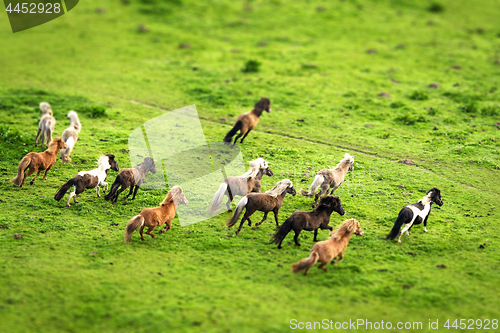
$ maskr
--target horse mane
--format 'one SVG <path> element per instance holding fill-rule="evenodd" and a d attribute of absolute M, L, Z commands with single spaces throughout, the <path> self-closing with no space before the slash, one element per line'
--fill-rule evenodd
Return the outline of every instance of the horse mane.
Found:
<path fill-rule="evenodd" d="M 109 163 L 109 157 L 105 155 L 104 155 L 100 157 L 97 163 L 99 166 L 100 169 L 101 167 L 105 170 L 110 168 L 111 167 Z"/>
<path fill-rule="evenodd" d="M 45 102 L 41 102 L 39 105 L 42 113 L 44 115 L 48 113 L 51 115 L 53 115 L 51 107 L 49 103 Z"/>
<path fill-rule="evenodd" d="M 352 218 L 343 222 L 339 229 L 332 231 L 330 235 L 333 240 L 337 241 L 339 240 L 346 235 L 351 234 L 353 234 L 356 230 L 357 226 L 359 226 L 359 222 L 356 219 Z"/>
<path fill-rule="evenodd" d="M 354 157 L 347 153 L 345 153 L 344 159 L 341 160 L 334 169 L 340 169 L 343 164 L 353 164 L 354 162 Z"/>
<path fill-rule="evenodd" d="M 263 169 L 268 167 L 268 163 L 262 158 L 257 158 L 256 160 L 252 161 L 249 162 L 250 168 L 246 173 L 240 176 L 240 178 L 245 179 L 255 178 L 257 175 L 260 169 Z"/>
<path fill-rule="evenodd" d="M 76 112 L 72 110 L 69 112 L 67 116 L 70 118 L 70 127 L 73 127 L 78 133 L 81 129 L 81 124 L 79 120 L 79 118 Z"/>
<path fill-rule="evenodd" d="M 58 150 L 59 145 L 62 140 L 60 137 L 56 137 L 49 143 L 48 147 L 45 151 L 46 153 L 51 154 L 55 154 Z"/>
<path fill-rule="evenodd" d="M 181 187 L 177 186 L 174 186 L 168 193 L 165 199 L 161 202 L 160 206 L 166 206 L 170 204 L 171 203 L 173 203 L 177 205 L 175 202 L 177 201 L 178 202 L 182 193 L 182 191 Z"/>
<path fill-rule="evenodd" d="M 292 182 L 288 179 L 284 179 L 280 181 L 279 181 L 274 188 L 266 192 L 265 193 L 273 197 L 276 197 L 282 194 L 287 188 L 292 186 Z"/>
<path fill-rule="evenodd" d="M 263 97 L 258 101 L 260 102 L 255 103 L 252 112 L 253 112 L 257 115 L 260 116 L 264 110 L 268 110 L 270 105 L 270 101 L 268 98 L 264 97 Z"/>

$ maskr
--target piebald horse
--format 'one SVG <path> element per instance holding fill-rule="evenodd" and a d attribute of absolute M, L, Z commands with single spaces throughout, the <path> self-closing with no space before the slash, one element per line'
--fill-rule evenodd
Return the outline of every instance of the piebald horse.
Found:
<path fill-rule="evenodd" d="M 426 225 L 427 227 L 427 222 L 433 203 L 435 203 L 439 206 L 443 206 L 443 202 L 441 198 L 440 190 L 432 187 L 422 199 L 415 203 L 405 206 L 400 212 L 390 233 L 386 236 L 386 240 L 393 239 L 397 236 L 404 223 L 404 227 L 399 234 L 398 242 L 401 243 L 401 237 L 405 231 L 409 237 L 409 231 L 413 225 L 424 223 L 423 231 L 427 232 Z"/>
<path fill-rule="evenodd" d="M 98 168 L 88 171 L 81 171 L 73 178 L 62 185 L 53 198 L 57 201 L 61 200 L 71 186 L 74 186 L 74 190 L 70 193 L 66 202 L 66 206 L 70 207 L 70 201 L 73 197 L 74 202 L 78 204 L 77 197 L 86 189 L 96 188 L 97 197 L 100 197 L 99 188 L 104 186 L 104 192 L 106 192 L 108 188 L 108 183 L 104 181 L 107 179 L 107 174 L 109 170 L 119 171 L 118 165 L 113 154 L 107 154 L 100 157 L 97 163 L 98 164 Z"/>
<path fill-rule="evenodd" d="M 250 168 L 246 173 L 238 177 L 232 176 L 226 178 L 213 197 L 209 207 L 209 210 L 212 215 L 216 213 L 222 202 L 224 195 L 228 195 L 228 200 L 226 204 L 228 212 L 232 212 L 231 203 L 235 195 L 243 196 L 253 192 L 260 192 L 261 186 L 261 180 L 264 174 L 270 177 L 274 175 L 273 173 L 264 159 L 260 158 L 249 162 Z"/>
<path fill-rule="evenodd" d="M 78 134 L 81 129 L 81 124 L 78 117 L 77 113 L 74 111 L 70 111 L 67 116 L 70 120 L 70 124 L 68 128 L 62 133 L 62 138 L 67 145 L 67 148 L 60 151 L 60 156 L 63 162 L 71 162 L 71 158 L 69 157 L 75 144 L 78 139 Z"/>

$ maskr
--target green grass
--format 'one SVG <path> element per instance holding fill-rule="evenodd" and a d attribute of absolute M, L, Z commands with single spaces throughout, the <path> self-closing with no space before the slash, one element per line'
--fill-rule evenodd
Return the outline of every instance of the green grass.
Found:
<path fill-rule="evenodd" d="M 469 2 L 465 1 L 294 1 L 202 2 L 180 1 L 81 2 L 69 14 L 32 30 L 11 34 L 6 15 L 0 15 L 0 152 L 0 285 L 0 332 L 155 332 L 159 331 L 278 332 L 289 330 L 291 318 L 302 322 L 328 320 L 421 321 L 425 330 L 429 321 L 439 320 L 441 332 L 446 319 L 499 319 L 500 233 L 499 221 L 500 151 L 500 67 L 499 8 L 496 1 Z M 169 233 L 141 242 L 135 232 L 130 245 L 122 242 L 126 221 L 145 207 L 157 206 L 167 194 L 164 190 L 139 190 L 136 200 L 111 204 L 87 190 L 70 209 L 52 198 L 61 184 L 81 170 L 93 169 L 100 154 L 114 153 L 121 168 L 130 166 L 127 138 L 131 131 L 151 118 L 186 105 L 196 104 L 207 141 L 221 141 L 239 113 L 248 111 L 263 95 L 272 99 L 272 113 L 266 113 L 241 147 L 245 161 L 261 157 L 269 161 L 275 177 L 262 179 L 264 191 L 283 178 L 290 178 L 298 190 L 309 187 L 318 169 L 335 166 L 346 151 L 355 156 L 355 168 L 337 192 L 348 215 L 332 215 L 332 227 L 351 217 L 359 220 L 366 236 L 353 238 L 345 252 L 345 259 L 325 272 L 313 269 L 308 276 L 292 275 L 290 265 L 307 256 L 313 244 L 313 233 L 302 232 L 300 249 L 291 245 L 291 234 L 280 251 L 267 243 L 275 230 L 271 218 L 256 230 L 245 227 L 237 237 L 224 225 L 229 213 L 183 228 L 176 218 Z M 83 128 L 68 165 L 58 161 L 44 182 L 39 178 L 33 186 L 13 188 L 10 182 L 23 155 L 32 150 L 43 100 L 53 106 L 57 136 L 68 126 L 67 111 L 78 111 Z M 383 241 L 402 206 L 421 199 L 432 186 L 440 188 L 445 206 L 431 212 L 427 234 L 418 225 L 401 244 Z M 280 223 L 295 210 L 310 210 L 311 198 L 286 196 L 280 215 Z M 319 238 L 325 240 L 329 233 L 321 230 Z M 413 166 L 397 162 L 411 159 Z M 427 88 L 432 83 L 439 83 L 438 89 Z M 107 10 L 97 14 L 97 6 Z M 378 97 L 384 91 L 391 97 Z M 117 173 L 110 172 L 110 183 Z"/>

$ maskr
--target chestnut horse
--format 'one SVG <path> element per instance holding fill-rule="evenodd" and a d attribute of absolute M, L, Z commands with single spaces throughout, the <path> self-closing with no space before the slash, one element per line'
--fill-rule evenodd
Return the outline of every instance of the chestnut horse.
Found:
<path fill-rule="evenodd" d="M 264 218 L 254 226 L 258 226 L 266 220 L 269 212 L 273 211 L 275 219 L 276 225 L 279 229 L 278 217 L 278 213 L 283 203 L 284 196 L 288 193 L 295 197 L 296 191 L 293 187 L 292 182 L 288 179 L 284 179 L 278 183 L 274 188 L 264 193 L 250 193 L 241 199 L 236 208 L 234 215 L 228 220 L 227 225 L 228 227 L 232 227 L 236 222 L 244 208 L 247 208 L 236 234 L 240 232 L 245 221 L 248 220 L 248 225 L 251 226 L 251 221 L 249 217 L 258 210 L 264 212 Z"/>
<path fill-rule="evenodd" d="M 160 230 L 160 234 L 165 232 L 171 229 L 171 223 L 175 216 L 177 204 L 182 204 L 187 205 L 188 203 L 181 188 L 179 186 L 175 186 L 168 192 L 167 196 L 160 205 L 159 207 L 143 209 L 139 214 L 131 219 L 126 226 L 125 237 L 124 241 L 130 244 L 132 233 L 140 227 L 141 240 L 145 241 L 143 234 L 144 227 L 148 227 L 147 234 L 154 238 L 156 237 L 152 232 L 156 227 L 166 223 L 165 229 Z"/>
<path fill-rule="evenodd" d="M 48 172 L 56 162 L 59 150 L 68 147 L 60 137 L 57 137 L 48 144 L 48 149 L 41 153 L 31 152 L 26 155 L 20 162 L 18 168 L 18 175 L 10 181 L 16 186 L 22 187 L 24 185 L 26 177 L 36 172 L 37 172 L 36 176 L 31 180 L 30 185 L 33 185 L 35 179 L 39 176 L 41 171 L 45 170 L 43 180 L 45 180 Z M 27 173 L 25 171 L 29 168 Z"/>
<path fill-rule="evenodd" d="M 222 202 L 224 195 L 228 195 L 228 200 L 226 204 L 228 211 L 231 212 L 231 203 L 235 195 L 245 196 L 249 193 L 256 192 L 260 192 L 261 186 L 261 180 L 264 174 L 270 177 L 274 175 L 273 173 L 264 159 L 260 158 L 249 162 L 250 166 L 250 170 L 241 176 L 237 177 L 231 176 L 226 178 L 213 197 L 209 207 L 210 214 L 214 215 Z"/>
<path fill-rule="evenodd" d="M 318 261 L 322 264 L 317 267 L 327 272 L 327 268 L 325 266 L 334 258 L 338 257 L 339 258 L 331 263 L 335 264 L 344 258 L 343 252 L 346 248 L 350 239 L 353 234 L 360 236 L 363 236 L 364 232 L 362 230 L 358 221 L 354 219 L 349 219 L 344 222 L 339 229 L 331 233 L 331 237 L 327 240 L 316 243 L 311 250 L 309 257 L 302 260 L 297 263 L 292 265 L 292 272 L 297 273 L 305 269 L 304 275 L 307 275 L 309 269 Z"/>
<path fill-rule="evenodd" d="M 301 194 L 304 196 L 315 196 L 315 204 L 313 205 L 313 209 L 316 206 L 319 198 L 324 195 L 327 195 L 328 190 L 331 188 L 330 196 L 344 181 L 347 171 L 354 171 L 354 157 L 346 153 L 344 159 L 339 162 L 337 166 L 333 169 L 323 169 L 318 172 L 311 186 L 310 191 L 301 190 Z M 320 192 L 316 194 L 317 189 L 321 186 Z"/>
<path fill-rule="evenodd" d="M 278 244 L 278 249 L 282 248 L 281 244 L 289 232 L 293 230 L 295 233 L 294 240 L 296 246 L 300 246 L 298 238 L 302 230 L 310 231 L 314 231 L 314 242 L 318 241 L 317 240 L 318 229 L 328 229 L 332 232 L 333 228 L 328 225 L 330 221 L 330 217 L 333 211 L 337 212 L 340 216 L 345 214 L 343 207 L 342 207 L 340 198 L 336 196 L 327 196 L 322 198 L 321 199 L 319 205 L 310 212 L 296 211 L 289 216 L 281 226 L 277 233 L 273 237 L 270 243 Z"/>
<path fill-rule="evenodd" d="M 251 130 L 255 128 L 259 121 L 259 117 L 262 115 L 263 111 L 267 111 L 268 113 L 271 111 L 270 104 L 270 99 L 263 97 L 260 101 L 255 104 L 253 110 L 249 112 L 239 115 L 233 127 L 226 135 L 223 140 L 224 142 L 231 143 L 233 137 L 239 130 L 240 132 L 236 137 L 233 144 L 236 144 L 236 142 L 242 135 L 243 137 L 240 142 L 241 144 Z"/>

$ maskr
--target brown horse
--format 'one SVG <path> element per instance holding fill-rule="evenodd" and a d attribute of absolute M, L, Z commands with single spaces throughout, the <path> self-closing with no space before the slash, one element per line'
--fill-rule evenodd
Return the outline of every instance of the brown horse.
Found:
<path fill-rule="evenodd" d="M 309 257 L 304 259 L 297 263 L 292 265 L 292 272 L 297 273 L 305 269 L 304 275 L 307 275 L 309 269 L 318 261 L 322 264 L 317 268 L 323 269 L 326 273 L 328 268 L 324 267 L 334 258 L 339 257 L 332 264 L 338 263 L 343 257 L 343 251 L 345 250 L 352 235 L 355 234 L 362 237 L 364 233 L 362 230 L 358 221 L 354 219 L 349 219 L 344 222 L 339 229 L 331 233 L 331 237 L 327 240 L 316 243 L 311 250 Z"/>
<path fill-rule="evenodd" d="M 251 130 L 255 128 L 259 121 L 259 117 L 262 115 L 263 111 L 267 111 L 268 113 L 271 111 L 270 104 L 270 99 L 263 97 L 260 101 L 255 104 L 253 110 L 249 112 L 239 115 L 232 129 L 228 132 L 223 141 L 229 143 L 232 141 L 232 138 L 239 130 L 240 132 L 236 137 L 233 144 L 236 144 L 236 142 L 242 135 L 243 137 L 240 142 L 241 144 Z"/>
<path fill-rule="evenodd" d="M 48 144 L 48 149 L 41 153 L 31 152 L 26 155 L 20 162 L 18 168 L 18 175 L 10 181 L 16 186 L 22 187 L 24 185 L 26 177 L 36 172 L 37 172 L 36 176 L 31 180 L 30 185 L 33 185 L 35 179 L 39 176 L 41 171 L 45 170 L 43 180 L 45 180 L 48 172 L 56 162 L 59 150 L 67 147 L 63 140 L 59 137 L 57 137 Z M 29 168 L 28 172 L 25 171 Z"/>
<path fill-rule="evenodd" d="M 330 217 L 333 211 L 337 212 L 340 215 L 344 215 L 344 210 L 341 204 L 340 198 L 336 196 L 328 196 L 321 198 L 319 205 L 311 212 L 296 211 L 283 223 L 277 233 L 272 238 L 270 243 L 278 244 L 278 248 L 281 249 L 281 245 L 284 239 L 291 230 L 294 230 L 295 234 L 294 239 L 296 246 L 300 246 L 298 238 L 302 230 L 310 231 L 314 231 L 314 242 L 318 241 L 317 240 L 318 229 L 328 229 L 332 232 L 333 228 L 328 225 L 330 221 Z"/>
<path fill-rule="evenodd" d="M 328 190 L 331 188 L 330 196 L 334 193 L 334 192 L 344 181 L 347 171 L 354 171 L 354 157 L 346 153 L 344 159 L 340 161 L 338 165 L 333 169 L 323 169 L 318 172 L 311 186 L 310 191 L 301 190 L 301 194 L 304 196 L 315 196 L 315 204 L 313 205 L 313 209 L 316 206 L 319 198 L 324 195 L 327 195 Z M 321 189 L 319 193 L 315 194 L 317 190 L 321 185 Z"/>
<path fill-rule="evenodd" d="M 148 227 L 147 234 L 154 238 L 156 237 L 152 232 L 156 227 L 166 223 L 165 229 L 160 230 L 160 234 L 165 232 L 171 229 L 171 223 L 175 216 L 177 204 L 183 204 L 187 205 L 188 203 L 181 188 L 179 186 L 175 186 L 168 192 L 167 196 L 160 205 L 159 207 L 149 208 L 145 208 L 136 216 L 131 219 L 126 226 L 125 237 L 125 242 L 130 244 L 132 233 L 140 227 L 141 240 L 145 241 L 143 234 L 144 227 Z"/>
<path fill-rule="evenodd" d="M 37 147 L 39 135 L 41 142 L 41 149 L 45 141 L 46 141 L 47 148 L 52 140 L 52 135 L 56 122 L 55 118 L 53 117 L 53 113 L 50 104 L 46 102 L 40 102 L 40 108 L 42 113 L 42 117 L 40 121 L 36 137 L 35 145 Z"/>
<path fill-rule="evenodd" d="M 134 200 L 137 193 L 138 189 L 144 181 L 146 175 L 150 170 L 154 175 L 157 171 L 156 169 L 154 160 L 150 157 L 146 157 L 142 163 L 133 168 L 126 168 L 121 170 L 118 174 L 108 194 L 104 198 L 112 203 L 116 203 L 119 195 L 121 193 L 130 186 L 130 191 L 125 197 L 126 200 L 133 192 L 132 200 Z"/>
<path fill-rule="evenodd" d="M 249 193 L 256 192 L 260 192 L 261 186 L 261 180 L 264 174 L 270 177 L 274 175 L 273 173 L 264 159 L 260 158 L 249 162 L 250 166 L 250 170 L 241 176 L 237 177 L 231 176 L 226 178 L 213 197 L 209 207 L 210 214 L 214 215 L 222 202 L 224 195 L 228 195 L 228 200 L 226 204 L 228 211 L 232 212 L 231 203 L 235 195 L 245 196 Z"/>
<path fill-rule="evenodd" d="M 296 191 L 293 187 L 292 182 L 288 179 L 283 179 L 282 181 L 278 182 L 276 186 L 271 190 L 264 193 L 250 193 L 241 199 L 236 208 L 234 215 L 228 221 L 227 226 L 232 227 L 236 222 L 244 208 L 246 208 L 246 210 L 236 234 L 240 232 L 245 221 L 248 220 L 248 225 L 251 226 L 251 221 L 249 217 L 258 210 L 264 212 L 264 218 L 254 226 L 258 226 L 266 220 L 269 212 L 273 211 L 275 219 L 276 225 L 279 229 L 278 216 L 278 212 L 282 205 L 284 197 L 288 193 L 295 197 Z"/>

